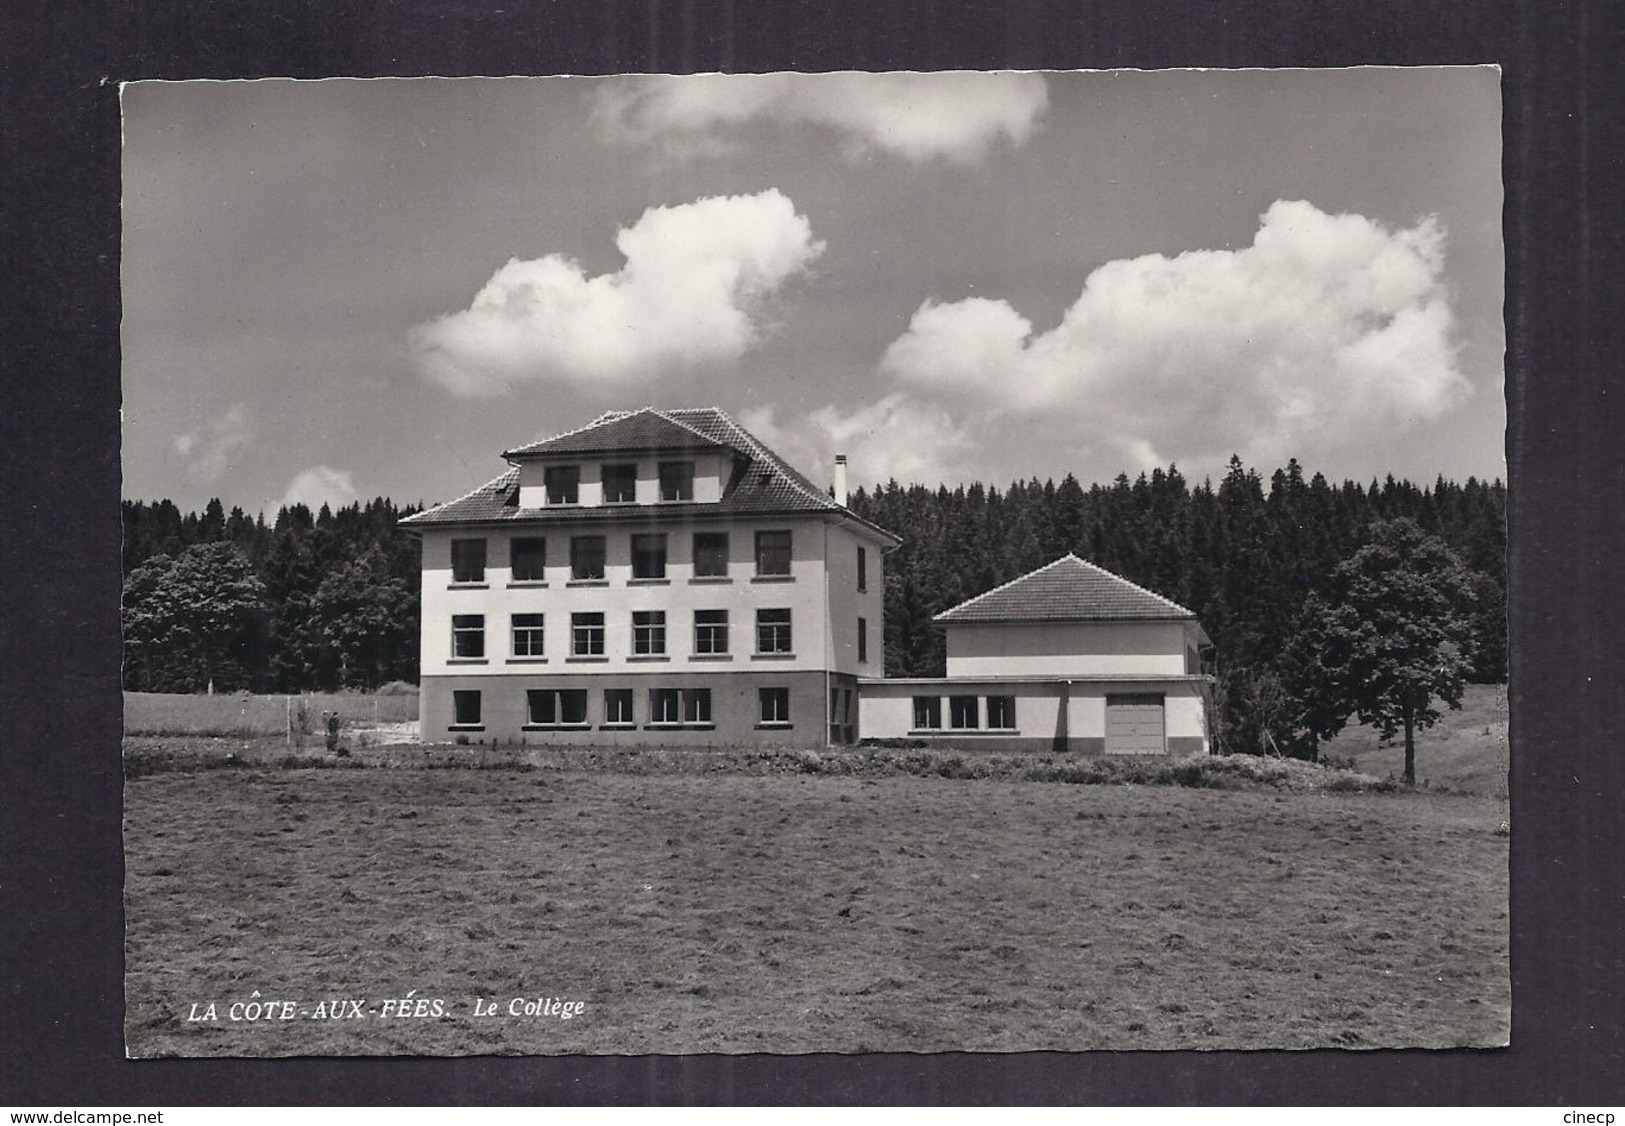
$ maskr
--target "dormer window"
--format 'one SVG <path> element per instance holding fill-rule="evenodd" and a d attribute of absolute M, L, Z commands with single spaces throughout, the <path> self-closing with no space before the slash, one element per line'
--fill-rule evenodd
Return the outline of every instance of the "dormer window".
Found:
<path fill-rule="evenodd" d="M 579 503 L 580 467 L 575 465 L 546 467 L 545 474 L 546 499 L 548 505 L 574 505 Z"/>
<path fill-rule="evenodd" d="M 603 503 L 632 503 L 636 501 L 637 478 L 637 464 L 607 464 L 602 467 Z"/>
<path fill-rule="evenodd" d="M 658 471 L 661 501 L 688 501 L 693 500 L 695 468 L 694 462 L 690 461 L 659 462 Z"/>

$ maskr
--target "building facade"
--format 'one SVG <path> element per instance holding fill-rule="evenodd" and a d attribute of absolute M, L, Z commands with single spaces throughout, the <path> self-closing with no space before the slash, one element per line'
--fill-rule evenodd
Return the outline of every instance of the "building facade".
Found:
<path fill-rule="evenodd" d="M 478 489 L 403 521 L 422 540 L 421 737 L 426 742 L 703 746 L 846 744 L 858 738 L 858 681 L 883 671 L 883 555 L 900 541 L 845 508 L 844 465 L 838 464 L 832 498 L 716 408 L 606 413 L 579 430 L 504 452 L 510 469 Z"/>
<path fill-rule="evenodd" d="M 1135 755 L 1191 755 L 1208 753 L 1209 677 L 1202 672 L 1202 652 L 1210 645 L 1193 612 L 1070 554 L 936 616 L 947 635 L 945 678 L 864 679 L 861 686 L 861 728 L 865 738 L 902 738 L 983 748 Z"/>

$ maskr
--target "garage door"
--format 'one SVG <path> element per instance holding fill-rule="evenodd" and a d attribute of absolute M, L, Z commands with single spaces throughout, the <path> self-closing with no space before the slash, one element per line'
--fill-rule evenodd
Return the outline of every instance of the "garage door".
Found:
<path fill-rule="evenodd" d="M 1106 703 L 1106 754 L 1163 754 L 1165 750 L 1164 729 L 1164 701 L 1161 693 L 1108 695 Z"/>

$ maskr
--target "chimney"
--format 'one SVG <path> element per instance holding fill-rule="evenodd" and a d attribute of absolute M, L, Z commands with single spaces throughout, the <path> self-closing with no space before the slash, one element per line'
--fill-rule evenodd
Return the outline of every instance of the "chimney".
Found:
<path fill-rule="evenodd" d="M 837 504 L 846 507 L 848 498 L 847 487 L 847 458 L 845 454 L 836 454 L 833 487 L 833 498 Z"/>

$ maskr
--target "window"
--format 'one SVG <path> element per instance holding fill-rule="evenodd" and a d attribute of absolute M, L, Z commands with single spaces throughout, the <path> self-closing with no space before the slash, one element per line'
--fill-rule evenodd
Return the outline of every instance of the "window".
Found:
<path fill-rule="evenodd" d="M 650 692 L 649 724 L 676 724 L 680 722 L 681 711 L 680 690 L 673 688 L 653 688 Z"/>
<path fill-rule="evenodd" d="M 637 579 L 663 579 L 666 575 L 667 549 L 665 534 L 634 534 L 631 538 L 632 568 L 632 578 Z"/>
<path fill-rule="evenodd" d="M 858 545 L 856 552 L 857 581 L 856 585 L 859 592 L 867 592 L 867 555 L 866 548 Z"/>
<path fill-rule="evenodd" d="M 597 535 L 571 537 L 571 563 L 572 581 L 602 580 L 605 578 L 605 537 Z"/>
<path fill-rule="evenodd" d="M 712 723 L 711 706 L 711 690 L 707 688 L 692 688 L 682 691 L 683 711 L 683 720 L 685 724 L 698 725 Z"/>
<path fill-rule="evenodd" d="M 791 609 L 784 609 L 758 609 L 757 614 L 757 653 L 786 653 L 792 653 Z"/>
<path fill-rule="evenodd" d="M 789 691 L 787 687 L 765 687 L 759 689 L 760 723 L 765 726 L 789 726 Z"/>
<path fill-rule="evenodd" d="M 666 653 L 666 616 L 664 611 L 634 611 L 632 615 L 633 629 L 633 653 L 640 656 L 657 655 Z"/>
<path fill-rule="evenodd" d="M 694 616 L 695 629 L 694 650 L 696 654 L 718 655 L 728 653 L 728 610 L 696 610 Z"/>
<path fill-rule="evenodd" d="M 987 726 L 991 729 L 1016 729 L 1015 706 L 1015 696 L 987 696 Z"/>
<path fill-rule="evenodd" d="M 728 574 L 730 557 L 728 532 L 718 533 L 695 533 L 694 538 L 694 576 L 699 577 L 722 577 Z"/>
<path fill-rule="evenodd" d="M 664 501 L 688 501 L 693 499 L 693 490 L 695 466 L 692 461 L 659 462 L 658 468 L 660 499 Z"/>
<path fill-rule="evenodd" d="M 482 539 L 452 539 L 451 544 L 452 583 L 485 583 L 486 551 L 486 540 Z"/>
<path fill-rule="evenodd" d="M 788 576 L 791 572 L 791 532 L 787 530 L 756 531 L 755 543 L 756 575 L 761 576 Z"/>
<path fill-rule="evenodd" d="M 452 615 L 452 655 L 454 659 L 476 659 L 485 657 L 484 642 L 484 615 Z"/>
<path fill-rule="evenodd" d="M 527 691 L 527 726 L 584 726 L 587 722 L 587 692 L 583 689 L 532 689 Z"/>
<path fill-rule="evenodd" d="M 545 469 L 544 475 L 547 503 L 551 505 L 573 505 L 579 502 L 580 466 L 553 466 Z"/>
<path fill-rule="evenodd" d="M 481 723 L 481 690 L 453 690 L 453 727 L 478 727 Z"/>
<path fill-rule="evenodd" d="M 633 689 L 604 689 L 604 725 L 629 726 L 634 723 L 633 705 Z"/>
<path fill-rule="evenodd" d="M 546 546 L 545 537 L 516 537 L 510 541 L 511 580 L 515 582 L 539 582 L 545 580 Z"/>
<path fill-rule="evenodd" d="M 953 728 L 963 730 L 976 729 L 979 725 L 979 699 L 974 696 L 951 696 L 949 700 L 950 710 L 950 723 Z"/>
<path fill-rule="evenodd" d="M 857 626 L 857 658 L 860 663 L 865 663 L 868 659 L 867 632 L 867 619 L 859 616 Z"/>
<path fill-rule="evenodd" d="M 941 698 L 932 696 L 915 696 L 913 700 L 913 727 L 917 730 L 933 730 L 942 728 L 941 709 Z"/>
<path fill-rule="evenodd" d="M 514 657 L 542 657 L 544 653 L 544 615 L 540 613 L 512 614 L 512 652 Z"/>
<path fill-rule="evenodd" d="M 603 503 L 631 503 L 636 501 L 637 468 L 636 464 L 606 464 L 602 468 Z"/>
<path fill-rule="evenodd" d="M 571 614 L 572 634 L 572 653 L 576 656 L 603 656 L 605 633 L 603 612 L 576 612 Z"/>

